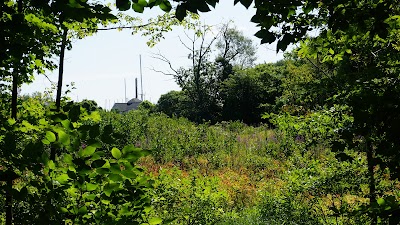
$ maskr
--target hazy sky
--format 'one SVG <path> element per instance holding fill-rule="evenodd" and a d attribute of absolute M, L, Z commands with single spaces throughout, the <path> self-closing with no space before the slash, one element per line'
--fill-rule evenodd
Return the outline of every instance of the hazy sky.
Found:
<path fill-rule="evenodd" d="M 167 71 L 169 67 L 164 63 L 151 57 L 153 53 L 161 53 L 171 61 L 175 68 L 189 66 L 191 61 L 187 59 L 188 52 L 179 41 L 178 36 L 185 37 L 182 28 L 175 27 L 172 32 L 167 33 L 164 39 L 153 48 L 149 48 L 146 44 L 148 38 L 137 35 L 132 35 L 130 31 L 100 31 L 93 36 L 74 41 L 72 50 L 66 53 L 64 77 L 64 84 L 75 83 L 75 89 L 68 95 L 74 100 L 93 99 L 103 108 L 110 109 L 114 103 L 124 101 L 125 96 L 124 79 L 126 79 L 126 91 L 128 100 L 135 97 L 135 78 L 140 76 L 139 61 L 139 55 L 142 55 L 143 86 L 145 99 L 155 103 L 161 95 L 171 90 L 179 90 L 172 77 L 155 72 L 151 68 Z M 240 4 L 233 6 L 233 0 L 224 0 L 211 11 L 200 15 L 200 20 L 206 24 L 215 25 L 232 20 L 239 30 L 243 31 L 246 36 L 251 37 L 257 44 L 261 41 L 253 36 L 258 30 L 254 23 L 249 22 L 256 10 L 252 8 L 247 10 Z M 282 54 L 276 54 L 276 45 L 260 45 L 257 54 L 258 58 L 257 63 L 274 62 L 282 58 Z M 31 93 L 37 91 L 41 92 L 51 86 L 49 80 L 42 75 L 38 75 L 32 84 L 22 86 L 22 93 Z M 146 9 L 143 16 L 149 17 L 162 13 L 159 9 Z M 52 73 L 47 74 L 52 81 L 57 82 L 57 70 Z M 143 15 L 132 12 L 131 16 L 141 16 Z M 140 92 L 140 79 L 139 81 L 139 94 Z"/>

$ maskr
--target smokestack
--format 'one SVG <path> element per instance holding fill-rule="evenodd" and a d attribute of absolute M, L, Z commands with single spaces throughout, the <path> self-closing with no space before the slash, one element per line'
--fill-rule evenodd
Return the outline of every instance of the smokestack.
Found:
<path fill-rule="evenodd" d="M 135 98 L 138 98 L 138 82 L 136 77 L 135 80 L 135 92 L 136 90 L 135 94 L 136 92 Z"/>

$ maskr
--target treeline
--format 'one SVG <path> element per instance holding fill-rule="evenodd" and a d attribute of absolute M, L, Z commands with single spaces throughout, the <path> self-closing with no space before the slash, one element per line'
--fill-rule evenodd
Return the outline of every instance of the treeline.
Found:
<path fill-rule="evenodd" d="M 183 117 L 190 119 L 192 121 L 200 123 L 207 121 L 214 123 L 224 121 L 241 121 L 247 124 L 253 124 L 268 123 L 269 121 L 261 117 L 266 113 L 279 113 L 283 111 L 294 110 L 301 106 L 305 110 L 310 109 L 311 101 L 316 101 L 313 96 L 305 96 L 307 91 L 305 85 L 309 85 L 317 79 L 317 69 L 304 60 L 287 56 L 284 60 L 274 63 L 261 64 L 247 68 L 233 68 L 223 81 L 217 81 L 220 85 L 203 94 L 201 104 L 195 104 L 194 100 L 189 96 L 189 92 L 185 89 L 181 91 L 172 91 L 161 96 L 157 104 L 157 110 L 170 116 Z"/>
<path fill-rule="evenodd" d="M 189 40 L 190 45 L 181 40 L 183 47 L 191 46 L 188 58 L 193 62 L 189 68 L 174 69 L 170 61 L 160 54 L 155 57 L 169 64 L 172 73 L 162 72 L 167 75 L 172 75 L 177 83 L 181 87 L 182 91 L 171 91 L 161 96 L 157 104 L 156 110 L 170 116 L 183 117 L 197 123 L 209 122 L 213 124 L 223 121 L 241 121 L 247 124 L 269 123 L 269 121 L 262 118 L 263 114 L 301 111 L 301 113 L 310 112 L 318 106 L 323 106 L 327 94 L 319 95 L 329 89 L 331 84 L 321 84 L 328 77 L 334 76 L 335 72 L 331 70 L 326 72 L 329 63 L 324 63 L 319 59 L 312 59 L 299 57 L 298 48 L 286 53 L 284 59 L 274 63 L 267 63 L 255 65 L 257 45 L 236 28 L 231 22 L 220 26 L 218 32 L 213 39 L 207 41 L 206 36 L 210 34 L 212 28 L 204 25 L 197 27 L 198 37 Z"/>

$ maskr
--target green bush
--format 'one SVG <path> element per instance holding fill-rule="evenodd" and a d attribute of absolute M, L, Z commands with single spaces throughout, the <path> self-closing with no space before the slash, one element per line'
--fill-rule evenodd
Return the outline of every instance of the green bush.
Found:
<path fill-rule="evenodd" d="M 156 217 L 160 217 L 165 221 L 170 221 L 170 224 L 185 224 L 204 225 L 215 224 L 222 219 L 224 214 L 230 210 L 227 193 L 218 189 L 219 180 L 214 177 L 204 177 L 197 170 L 190 171 L 190 174 L 184 175 L 182 171 L 175 168 L 170 170 L 160 170 L 160 173 L 155 180 L 153 196 L 153 204 L 155 215 Z"/>

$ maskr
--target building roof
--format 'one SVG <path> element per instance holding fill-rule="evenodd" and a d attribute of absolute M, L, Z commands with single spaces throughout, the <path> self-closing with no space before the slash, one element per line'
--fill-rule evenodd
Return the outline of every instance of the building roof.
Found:
<path fill-rule="evenodd" d="M 127 112 L 131 110 L 135 110 L 137 109 L 139 105 L 142 101 L 136 98 L 134 98 L 125 103 L 114 103 L 112 110 L 117 110 L 119 112 L 123 113 Z"/>

